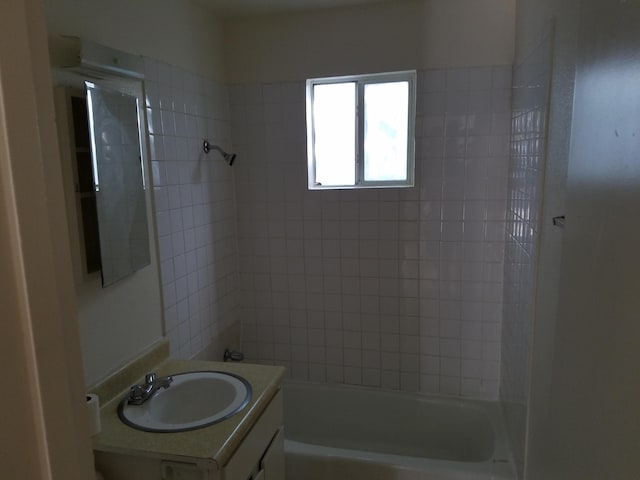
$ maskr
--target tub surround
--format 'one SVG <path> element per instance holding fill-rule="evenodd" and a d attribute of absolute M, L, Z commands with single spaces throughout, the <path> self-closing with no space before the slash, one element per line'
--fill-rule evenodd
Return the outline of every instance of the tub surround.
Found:
<path fill-rule="evenodd" d="M 155 212 L 157 231 L 165 334 L 171 342 L 171 357 L 212 359 L 220 343 L 237 348 L 240 334 L 236 236 L 234 170 L 223 161 L 214 161 L 202 152 L 203 138 L 232 151 L 227 87 L 191 71 L 145 56 L 145 86 Z"/>
<path fill-rule="evenodd" d="M 233 145 L 242 161 L 233 166 L 238 209 L 238 241 L 243 351 L 252 362 L 283 364 L 294 380 L 347 384 L 423 393 L 497 399 L 500 358 L 505 213 L 510 129 L 511 66 L 418 70 L 416 129 L 416 184 L 414 188 L 307 191 L 305 108 L 305 82 L 241 85 L 229 87 Z"/>
<path fill-rule="evenodd" d="M 503 405 L 509 437 L 519 472 L 523 472 L 526 430 L 527 402 L 530 381 L 529 372 L 537 285 L 536 278 L 539 261 L 539 238 L 542 226 L 543 197 L 548 131 L 548 121 L 552 68 L 553 27 L 548 25 L 522 55 L 522 59 L 514 66 L 511 155 L 508 187 L 503 303 L 503 322 L 501 334 L 501 356 L 500 399 Z"/>
<path fill-rule="evenodd" d="M 154 433 L 135 430 L 121 422 L 117 413 L 118 404 L 128 391 L 128 387 L 111 396 L 101 409 L 102 431 L 93 438 L 93 448 L 99 464 L 101 453 L 112 453 L 137 457 L 183 461 L 188 458 L 208 468 L 219 469 L 226 465 L 253 425 L 258 420 L 277 393 L 284 375 L 284 368 L 279 367 L 245 364 L 171 359 L 167 358 L 152 369 L 161 376 L 191 371 L 211 370 L 232 373 L 242 376 L 251 384 L 253 392 L 250 402 L 241 412 L 222 422 L 203 428 L 186 432 L 168 433 Z M 139 377 L 132 383 L 141 383 L 143 377 Z M 121 384 L 115 378 L 113 384 Z"/>

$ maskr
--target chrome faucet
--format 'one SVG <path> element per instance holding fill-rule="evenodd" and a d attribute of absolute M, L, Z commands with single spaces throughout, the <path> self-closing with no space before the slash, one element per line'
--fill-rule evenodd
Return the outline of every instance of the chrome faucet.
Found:
<path fill-rule="evenodd" d="M 155 373 L 151 372 L 145 376 L 145 384 L 143 385 L 138 384 L 132 386 L 128 398 L 128 404 L 141 405 L 145 402 L 158 390 L 162 388 L 168 388 L 173 380 L 172 376 L 158 377 Z"/>

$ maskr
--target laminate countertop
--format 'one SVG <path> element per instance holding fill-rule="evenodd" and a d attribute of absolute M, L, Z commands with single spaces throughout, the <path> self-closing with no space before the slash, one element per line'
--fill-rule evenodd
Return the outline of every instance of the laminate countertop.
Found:
<path fill-rule="evenodd" d="M 126 425 L 119 419 L 117 411 L 119 402 L 128 392 L 128 388 L 117 395 L 101 408 L 101 432 L 93 437 L 93 449 L 98 452 L 116 453 L 135 456 L 179 461 L 187 459 L 215 468 L 221 468 L 225 466 L 246 435 L 279 390 L 286 370 L 282 367 L 258 365 L 243 363 L 180 360 L 168 358 L 153 369 L 158 376 L 174 375 L 180 373 L 196 371 L 213 371 L 233 373 L 246 379 L 252 387 L 252 394 L 249 403 L 238 413 L 223 421 L 206 427 L 184 432 L 158 433 L 141 431 Z M 137 383 L 143 383 L 142 377 Z"/>

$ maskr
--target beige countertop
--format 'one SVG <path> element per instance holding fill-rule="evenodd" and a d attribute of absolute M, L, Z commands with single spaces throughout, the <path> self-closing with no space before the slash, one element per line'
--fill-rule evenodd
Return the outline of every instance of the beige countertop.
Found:
<path fill-rule="evenodd" d="M 284 374 L 284 367 L 257 365 L 245 363 L 217 362 L 167 359 L 153 369 L 160 376 L 169 375 L 192 371 L 216 371 L 233 373 L 244 377 L 252 386 L 252 395 L 249 403 L 241 412 L 219 423 L 207 427 L 185 432 L 165 433 L 144 432 L 125 425 L 118 417 L 117 410 L 120 401 L 128 391 L 128 388 L 101 408 L 102 431 L 93 438 L 93 449 L 97 451 L 123 454 L 179 461 L 187 459 L 216 468 L 224 467 L 249 430 L 265 409 L 280 387 Z"/>

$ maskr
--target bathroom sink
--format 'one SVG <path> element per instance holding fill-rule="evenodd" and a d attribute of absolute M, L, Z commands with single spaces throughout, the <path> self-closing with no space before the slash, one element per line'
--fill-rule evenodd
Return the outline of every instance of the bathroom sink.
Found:
<path fill-rule="evenodd" d="M 169 386 L 158 390 L 140 405 L 131 404 L 129 396 L 123 399 L 118 408 L 118 415 L 124 423 L 136 429 L 153 432 L 178 432 L 192 430 L 208 426 L 222 421 L 241 411 L 249 402 L 251 395 L 251 386 L 244 378 L 230 373 L 214 371 L 199 371 L 172 375 L 172 380 Z"/>

